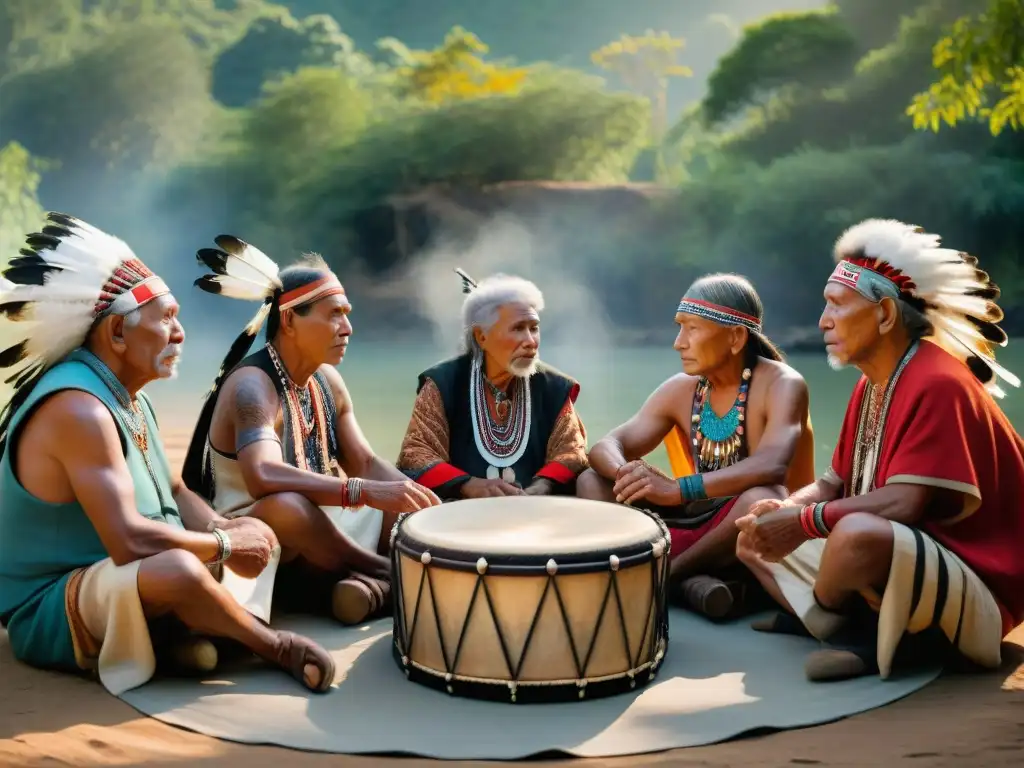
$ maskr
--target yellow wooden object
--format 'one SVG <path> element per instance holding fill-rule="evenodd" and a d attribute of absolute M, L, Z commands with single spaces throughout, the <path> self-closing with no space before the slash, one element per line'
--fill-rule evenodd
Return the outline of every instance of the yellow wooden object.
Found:
<path fill-rule="evenodd" d="M 695 472 L 688 444 L 688 439 L 678 426 L 674 426 L 663 441 L 667 452 L 673 477 L 677 478 L 690 475 Z"/>

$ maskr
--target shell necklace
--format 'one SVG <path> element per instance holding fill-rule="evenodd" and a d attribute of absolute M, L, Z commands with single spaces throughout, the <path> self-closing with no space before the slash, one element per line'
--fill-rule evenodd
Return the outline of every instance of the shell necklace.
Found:
<path fill-rule="evenodd" d="M 531 393 L 527 380 L 521 377 L 515 378 L 510 396 L 504 395 L 500 399 L 495 392 L 496 409 L 501 419 L 504 412 L 504 423 L 499 423 L 490 414 L 484 382 L 492 389 L 497 389 L 483 374 L 483 355 L 475 354 L 472 361 L 470 375 L 470 404 L 475 444 L 481 456 L 488 464 L 487 477 L 493 479 L 499 477 L 510 483 L 515 482 L 515 474 L 512 467 L 524 454 L 528 442 L 531 425 Z"/>

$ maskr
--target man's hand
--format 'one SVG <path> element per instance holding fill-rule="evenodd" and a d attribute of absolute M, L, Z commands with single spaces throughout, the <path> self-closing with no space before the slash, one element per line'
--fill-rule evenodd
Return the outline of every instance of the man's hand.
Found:
<path fill-rule="evenodd" d="M 756 518 L 768 512 L 774 511 L 788 504 L 785 500 L 769 498 L 760 500 L 751 505 L 746 516 L 743 519 L 750 517 Z"/>
<path fill-rule="evenodd" d="M 368 506 L 390 513 L 412 513 L 431 506 L 441 505 L 441 501 L 431 490 L 411 480 L 383 481 L 363 480 L 362 489 L 362 502 Z"/>
<path fill-rule="evenodd" d="M 800 522 L 801 506 L 782 504 L 774 509 L 767 509 L 758 515 L 748 514 L 736 522 L 741 531 L 747 535 L 749 544 L 764 561 L 772 563 L 778 562 L 791 553 L 809 539 Z"/>
<path fill-rule="evenodd" d="M 677 481 L 671 478 L 645 461 L 639 460 L 626 463 L 618 469 L 613 489 L 618 503 L 631 504 L 637 501 L 644 500 L 663 506 L 680 506 L 683 502 Z"/>
<path fill-rule="evenodd" d="M 243 578 L 255 578 L 266 568 L 274 550 L 278 545 L 278 541 L 272 529 L 258 519 L 244 516 L 219 523 L 217 527 L 226 533 L 231 545 L 231 554 L 224 565 Z"/>
<path fill-rule="evenodd" d="M 509 496 L 521 496 L 527 494 L 524 490 L 499 478 L 490 479 L 478 478 L 473 478 L 462 484 L 461 491 L 463 498 L 479 498 Z"/>
<path fill-rule="evenodd" d="M 549 479 L 541 477 L 536 479 L 525 489 L 524 494 L 532 496 L 537 496 L 552 495 L 554 491 L 554 483 Z"/>

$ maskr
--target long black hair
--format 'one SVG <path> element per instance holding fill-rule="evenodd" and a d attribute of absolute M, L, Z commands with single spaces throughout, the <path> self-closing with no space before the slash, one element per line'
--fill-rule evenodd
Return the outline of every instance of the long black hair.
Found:
<path fill-rule="evenodd" d="M 759 325 L 763 322 L 764 312 L 762 301 L 750 281 L 740 275 L 728 273 L 717 273 L 700 278 L 694 282 L 686 292 L 684 299 L 694 299 L 725 307 L 756 319 Z M 744 353 L 746 367 L 753 368 L 761 357 L 781 362 L 785 359 L 781 352 L 762 331 L 747 328 L 748 338 Z"/>
<path fill-rule="evenodd" d="M 259 325 L 254 326 L 251 322 L 234 341 L 224 359 L 205 400 L 191 438 L 182 471 L 182 480 L 189 489 L 212 503 L 215 491 L 208 445 L 213 416 L 223 382 L 246 357 L 260 330 Z M 281 319 L 280 298 L 284 294 L 331 275 L 329 268 L 320 256 L 309 254 L 300 263 L 287 267 L 279 272 L 280 285 L 266 301 L 268 306 L 265 328 L 266 342 L 273 342 L 279 332 Z M 292 311 L 301 316 L 308 315 L 314 302 L 294 307 Z"/>

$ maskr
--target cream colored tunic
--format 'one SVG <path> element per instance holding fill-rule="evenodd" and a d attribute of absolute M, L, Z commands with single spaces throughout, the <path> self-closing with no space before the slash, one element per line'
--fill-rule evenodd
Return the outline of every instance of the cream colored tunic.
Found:
<path fill-rule="evenodd" d="M 231 519 L 249 514 L 255 502 L 247 490 L 238 461 L 223 454 L 210 446 L 210 454 L 215 483 L 214 509 L 225 518 Z M 269 623 L 271 614 L 273 587 L 281 557 L 279 550 L 266 569 L 255 579 L 243 578 L 224 568 L 223 584 L 247 610 Z M 376 552 L 383 522 L 383 513 L 379 510 L 368 507 L 349 509 L 341 507 L 328 506 L 321 508 L 338 529 L 356 544 L 372 552 Z"/>

